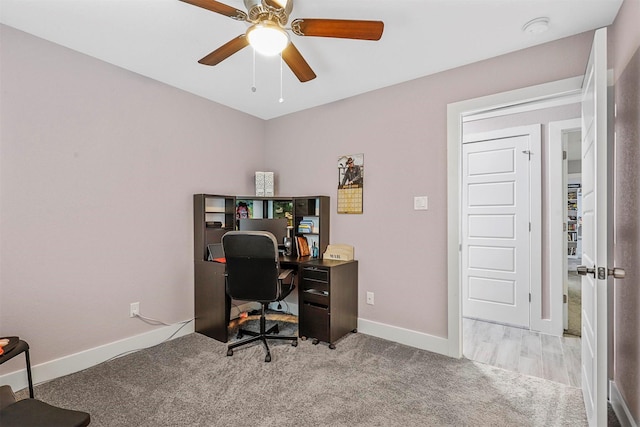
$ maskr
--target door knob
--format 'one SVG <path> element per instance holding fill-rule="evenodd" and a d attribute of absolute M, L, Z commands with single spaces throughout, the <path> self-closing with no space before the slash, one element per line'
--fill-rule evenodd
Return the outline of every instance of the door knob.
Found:
<path fill-rule="evenodd" d="M 577 269 L 577 273 L 580 275 L 584 276 L 588 274 L 592 274 L 595 279 L 596 274 L 596 270 L 594 266 L 594 268 L 589 268 L 585 266 L 578 266 Z"/>
<path fill-rule="evenodd" d="M 609 276 L 613 276 L 616 279 L 624 279 L 626 275 L 626 273 L 624 269 L 620 268 L 614 268 L 612 269 L 608 269 L 608 274 Z"/>
<path fill-rule="evenodd" d="M 612 276 L 617 279 L 623 279 L 626 277 L 626 273 L 624 269 L 620 268 L 615 268 L 611 269 L 607 269 L 607 275 Z M 596 275 L 596 268 L 589 268 L 585 266 L 577 266 L 577 274 L 584 276 L 590 273 L 595 279 Z M 598 268 L 598 279 L 605 279 L 604 268 Z"/>

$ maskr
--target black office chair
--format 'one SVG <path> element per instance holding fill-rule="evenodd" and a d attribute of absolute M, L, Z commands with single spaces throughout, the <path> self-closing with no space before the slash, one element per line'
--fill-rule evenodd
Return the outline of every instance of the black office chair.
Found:
<path fill-rule="evenodd" d="M 226 291 L 230 298 L 247 301 L 256 301 L 261 303 L 260 332 L 251 331 L 240 329 L 238 334 L 240 339 L 244 334 L 252 336 L 228 346 L 227 356 L 233 356 L 233 349 L 260 340 L 264 345 L 267 353 L 264 362 L 271 362 L 271 355 L 267 340 L 292 340 L 292 346 L 298 346 L 297 336 L 280 336 L 277 323 L 266 331 L 266 309 L 269 303 L 280 301 L 290 294 L 295 287 L 295 273 L 291 270 L 280 270 L 278 255 L 278 244 L 273 234 L 265 231 L 230 231 L 222 236 L 222 244 L 226 261 Z"/>

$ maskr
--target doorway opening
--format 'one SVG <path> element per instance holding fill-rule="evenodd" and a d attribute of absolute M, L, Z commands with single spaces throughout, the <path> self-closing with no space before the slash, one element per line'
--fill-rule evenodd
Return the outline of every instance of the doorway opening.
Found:
<path fill-rule="evenodd" d="M 564 269 L 564 294 L 566 298 L 565 316 L 564 324 L 565 334 L 580 337 L 581 333 L 581 305 L 582 301 L 581 286 L 581 279 L 577 272 L 577 267 L 582 264 L 582 194 L 581 171 L 581 129 L 564 131 L 562 136 L 563 144 L 563 150 L 566 154 L 563 163 L 563 180 L 567 198 L 566 223 L 564 227 L 567 233 L 566 262 Z"/>
<path fill-rule="evenodd" d="M 569 269 L 567 221 L 568 196 L 566 178 L 564 187 L 562 177 L 568 175 L 568 164 L 562 160 L 567 141 L 573 136 L 565 128 L 579 122 L 580 110 L 575 98 L 568 98 L 563 105 L 539 105 L 529 110 L 506 108 L 489 116 L 467 118 L 462 127 L 462 184 L 461 229 L 462 341 L 463 357 L 505 369 L 555 381 L 576 387 L 580 387 L 580 337 L 564 336 L 562 302 Z M 544 262 L 530 262 L 531 280 L 526 277 L 515 277 L 514 282 L 527 279 L 526 289 L 519 289 L 513 285 L 513 294 L 525 291 L 531 293 L 531 298 L 519 306 L 513 302 L 512 307 L 527 318 L 523 322 L 497 315 L 507 299 L 493 288 L 484 291 L 491 299 L 479 291 L 480 284 L 488 282 L 483 276 L 488 276 L 504 290 L 505 274 L 506 266 L 493 264 L 481 271 L 468 269 L 474 255 L 473 249 L 480 249 L 485 256 L 492 245 L 499 245 L 503 251 L 510 246 L 508 231 L 518 227 L 499 227 L 496 217 L 507 218 L 517 203 L 496 203 L 493 199 L 499 195 L 495 190 L 486 204 L 477 199 L 471 206 L 464 201 L 471 197 L 471 193 L 467 194 L 467 187 L 486 182 L 494 184 L 507 180 L 509 173 L 497 159 L 514 132 L 525 133 L 524 128 L 532 126 L 543 129 L 543 145 L 513 149 L 513 157 L 530 155 L 533 159 L 520 165 L 520 172 L 528 163 L 541 162 L 545 171 L 544 177 L 531 178 L 531 187 L 544 188 L 541 192 L 531 194 L 531 199 L 536 198 L 538 212 L 544 211 L 546 226 L 527 209 L 515 211 L 513 224 L 523 226 L 514 234 L 520 242 L 512 242 L 515 249 L 535 233 L 545 241 L 543 250 L 540 243 L 513 251 L 523 253 L 531 249 L 532 255 L 544 253 Z M 482 167 L 475 166 L 471 175 L 465 173 L 472 161 L 471 155 L 478 157 L 483 153 L 482 160 L 488 162 Z M 485 304 L 485 310 L 467 310 L 470 291 L 474 290 L 472 304 Z M 557 123 L 562 123 L 562 139 L 550 137 Z M 474 233 L 472 227 L 476 222 L 482 225 L 480 233 Z M 551 256 L 559 268 L 551 275 Z M 555 308 L 543 308 L 550 303 L 548 298 L 553 298 Z M 466 145 L 493 144 L 485 148 Z M 489 217 L 492 221 L 479 222 L 483 216 Z M 580 156 L 579 133 L 578 127 L 578 161 Z M 531 221 L 531 231 L 527 230 L 527 221 Z M 494 148 L 498 140 L 503 145 Z M 548 237 L 555 232 L 554 241 Z M 522 188 L 513 193 L 524 193 Z M 514 124 L 520 127 L 505 127 Z M 527 261 L 534 260 L 527 255 Z M 500 169 L 496 175 L 494 168 Z M 576 178 L 572 175 L 572 185 Z"/>

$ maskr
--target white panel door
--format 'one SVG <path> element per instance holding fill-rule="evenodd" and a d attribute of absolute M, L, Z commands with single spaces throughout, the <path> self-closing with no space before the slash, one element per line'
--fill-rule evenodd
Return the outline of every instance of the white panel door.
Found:
<path fill-rule="evenodd" d="M 607 248 L 607 108 L 606 28 L 596 31 L 590 56 L 583 83 L 582 116 L 582 219 L 583 223 L 582 256 L 582 273 L 588 273 L 582 277 L 582 386 L 589 426 L 607 425 L 607 282 L 606 278 Z M 605 275 L 598 275 L 598 267 L 605 267 Z"/>
<path fill-rule="evenodd" d="M 530 321 L 530 177 L 529 170 L 531 150 L 529 130 L 535 128 L 539 139 L 539 126 L 516 128 L 465 136 L 462 151 L 462 248 L 463 316 L 506 324 L 529 327 Z"/>

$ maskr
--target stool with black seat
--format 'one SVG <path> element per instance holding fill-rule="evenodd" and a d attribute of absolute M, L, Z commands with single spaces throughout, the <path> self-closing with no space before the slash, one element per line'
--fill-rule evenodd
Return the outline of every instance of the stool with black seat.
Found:
<path fill-rule="evenodd" d="M 24 353 L 25 357 L 27 375 L 30 398 L 34 398 L 33 382 L 32 377 L 29 352 L 29 346 L 27 342 L 18 338 L 17 336 L 10 336 L 1 338 L 9 341 L 8 344 L 2 347 L 3 352 L 0 356 L 0 365 L 12 359 L 22 353 Z"/>
<path fill-rule="evenodd" d="M 230 231 L 223 235 L 222 243 L 226 265 L 226 292 L 231 298 L 246 301 L 255 301 L 261 303 L 260 332 L 240 329 L 239 336 L 248 335 L 252 337 L 228 345 L 227 355 L 232 356 L 235 348 L 257 341 L 262 341 L 267 352 L 265 362 L 271 362 L 271 355 L 267 340 L 292 340 L 292 346 L 298 346 L 297 336 L 284 336 L 278 335 L 279 329 L 277 324 L 266 330 L 266 310 L 269 303 L 282 301 L 295 287 L 295 272 L 291 270 L 280 270 L 278 244 L 273 234 L 265 231 Z"/>
<path fill-rule="evenodd" d="M 0 426 L 5 427 L 84 427 L 90 424 L 90 415 L 85 412 L 60 408 L 32 398 L 17 400 L 10 386 L 4 385 L 0 387 Z"/>

